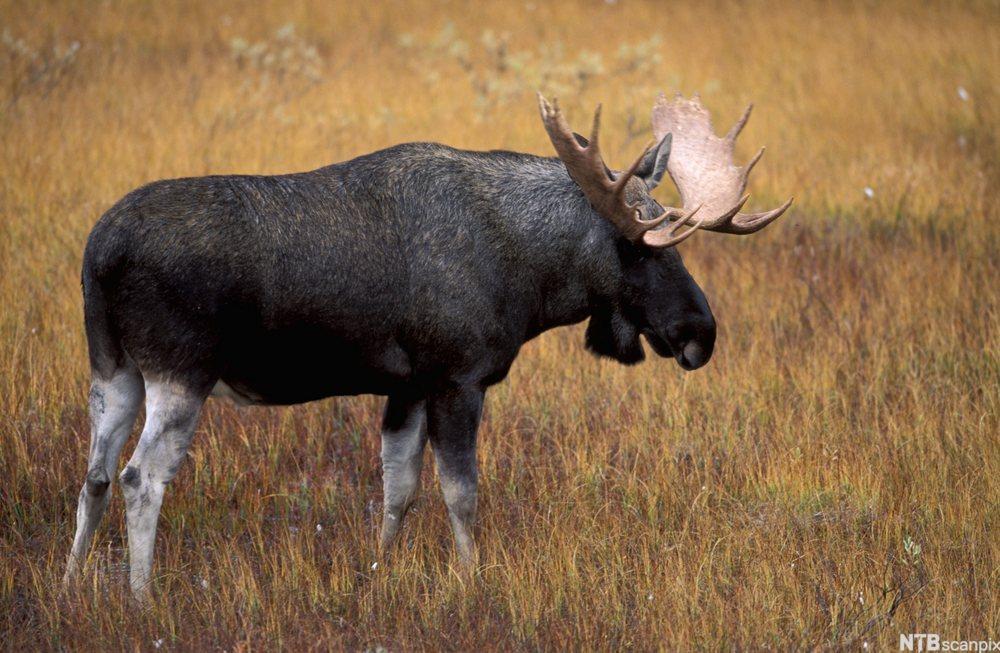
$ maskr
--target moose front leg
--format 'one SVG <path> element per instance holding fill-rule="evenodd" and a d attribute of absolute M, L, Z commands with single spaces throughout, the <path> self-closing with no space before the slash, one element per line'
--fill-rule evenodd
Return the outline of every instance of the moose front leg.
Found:
<path fill-rule="evenodd" d="M 428 434 L 434 453 L 441 486 L 455 538 L 457 551 L 461 562 L 467 569 L 473 568 L 477 562 L 473 531 L 476 513 L 477 493 L 476 438 L 482 410 L 484 394 L 478 387 L 453 386 L 433 395 L 427 403 Z"/>
<path fill-rule="evenodd" d="M 397 536 L 405 516 L 418 491 L 423 459 L 423 454 L 427 438 L 424 402 L 391 395 L 387 401 L 383 420 L 381 457 L 383 468 L 383 517 L 380 541 L 381 552 L 387 553 Z"/>

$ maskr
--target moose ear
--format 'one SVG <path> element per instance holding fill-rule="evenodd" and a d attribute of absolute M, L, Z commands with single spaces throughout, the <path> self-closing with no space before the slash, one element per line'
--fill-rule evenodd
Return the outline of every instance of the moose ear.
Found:
<path fill-rule="evenodd" d="M 671 149 L 672 133 L 667 133 L 660 142 L 646 153 L 635 174 L 644 181 L 648 189 L 652 190 L 659 185 L 666 170 Z"/>

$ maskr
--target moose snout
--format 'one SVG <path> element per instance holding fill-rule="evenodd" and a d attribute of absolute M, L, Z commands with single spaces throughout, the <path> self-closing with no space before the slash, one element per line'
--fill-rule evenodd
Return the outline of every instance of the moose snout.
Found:
<path fill-rule="evenodd" d="M 705 348 L 700 342 L 693 340 L 685 344 L 681 350 L 676 356 L 679 365 L 684 369 L 690 371 L 698 368 L 707 363 L 711 356 L 712 347 Z"/>
<path fill-rule="evenodd" d="M 668 329 L 668 341 L 674 356 L 680 366 L 687 371 L 694 370 L 703 366 L 709 361 L 713 352 L 716 336 L 716 326 L 713 318 L 709 318 L 683 324 L 671 325 Z"/>

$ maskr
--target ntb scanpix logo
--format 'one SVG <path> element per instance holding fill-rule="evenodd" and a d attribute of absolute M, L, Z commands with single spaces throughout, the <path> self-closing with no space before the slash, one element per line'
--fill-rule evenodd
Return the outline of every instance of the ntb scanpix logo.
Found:
<path fill-rule="evenodd" d="M 912 633 L 910 634 L 900 634 L 899 645 L 900 651 L 934 652 L 943 651 L 972 651 L 977 652 L 1000 651 L 1000 641 L 988 640 L 943 640 L 937 633 Z"/>

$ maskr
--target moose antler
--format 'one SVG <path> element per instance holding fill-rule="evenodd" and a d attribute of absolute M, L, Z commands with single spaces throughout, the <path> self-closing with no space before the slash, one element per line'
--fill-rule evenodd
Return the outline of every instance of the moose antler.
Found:
<path fill-rule="evenodd" d="M 775 210 L 750 214 L 738 213 L 750 196 L 744 194 L 749 173 L 763 154 L 764 148 L 760 149 L 745 167 L 735 166 L 733 149 L 736 138 L 748 120 L 752 107 L 748 106 L 743 115 L 722 139 L 715 135 L 708 112 L 701 104 L 697 95 L 691 100 L 686 100 L 679 93 L 670 103 L 661 92 L 653 109 L 652 118 L 654 136 L 658 139 L 672 133 L 672 144 L 667 169 L 680 194 L 682 204 L 685 208 L 700 206 L 704 217 L 700 224 L 702 229 L 741 235 L 753 233 L 763 228 L 783 214 L 792 203 L 793 197 Z"/>
<path fill-rule="evenodd" d="M 582 146 L 569 127 L 559 108 L 557 99 L 550 103 L 539 93 L 538 97 L 540 113 L 546 130 L 559 157 L 596 212 L 611 223 L 628 239 L 643 242 L 649 247 L 664 248 L 675 245 L 692 235 L 699 228 L 700 222 L 677 234 L 680 227 L 688 223 L 698 208 L 686 212 L 675 208 L 666 208 L 662 214 L 651 219 L 644 219 L 641 202 L 627 202 L 626 189 L 651 146 L 647 147 L 625 172 L 612 177 L 602 158 L 599 147 L 599 136 L 601 105 L 596 108 L 590 140 Z M 651 231 L 669 218 L 679 218 L 669 228 Z"/>

